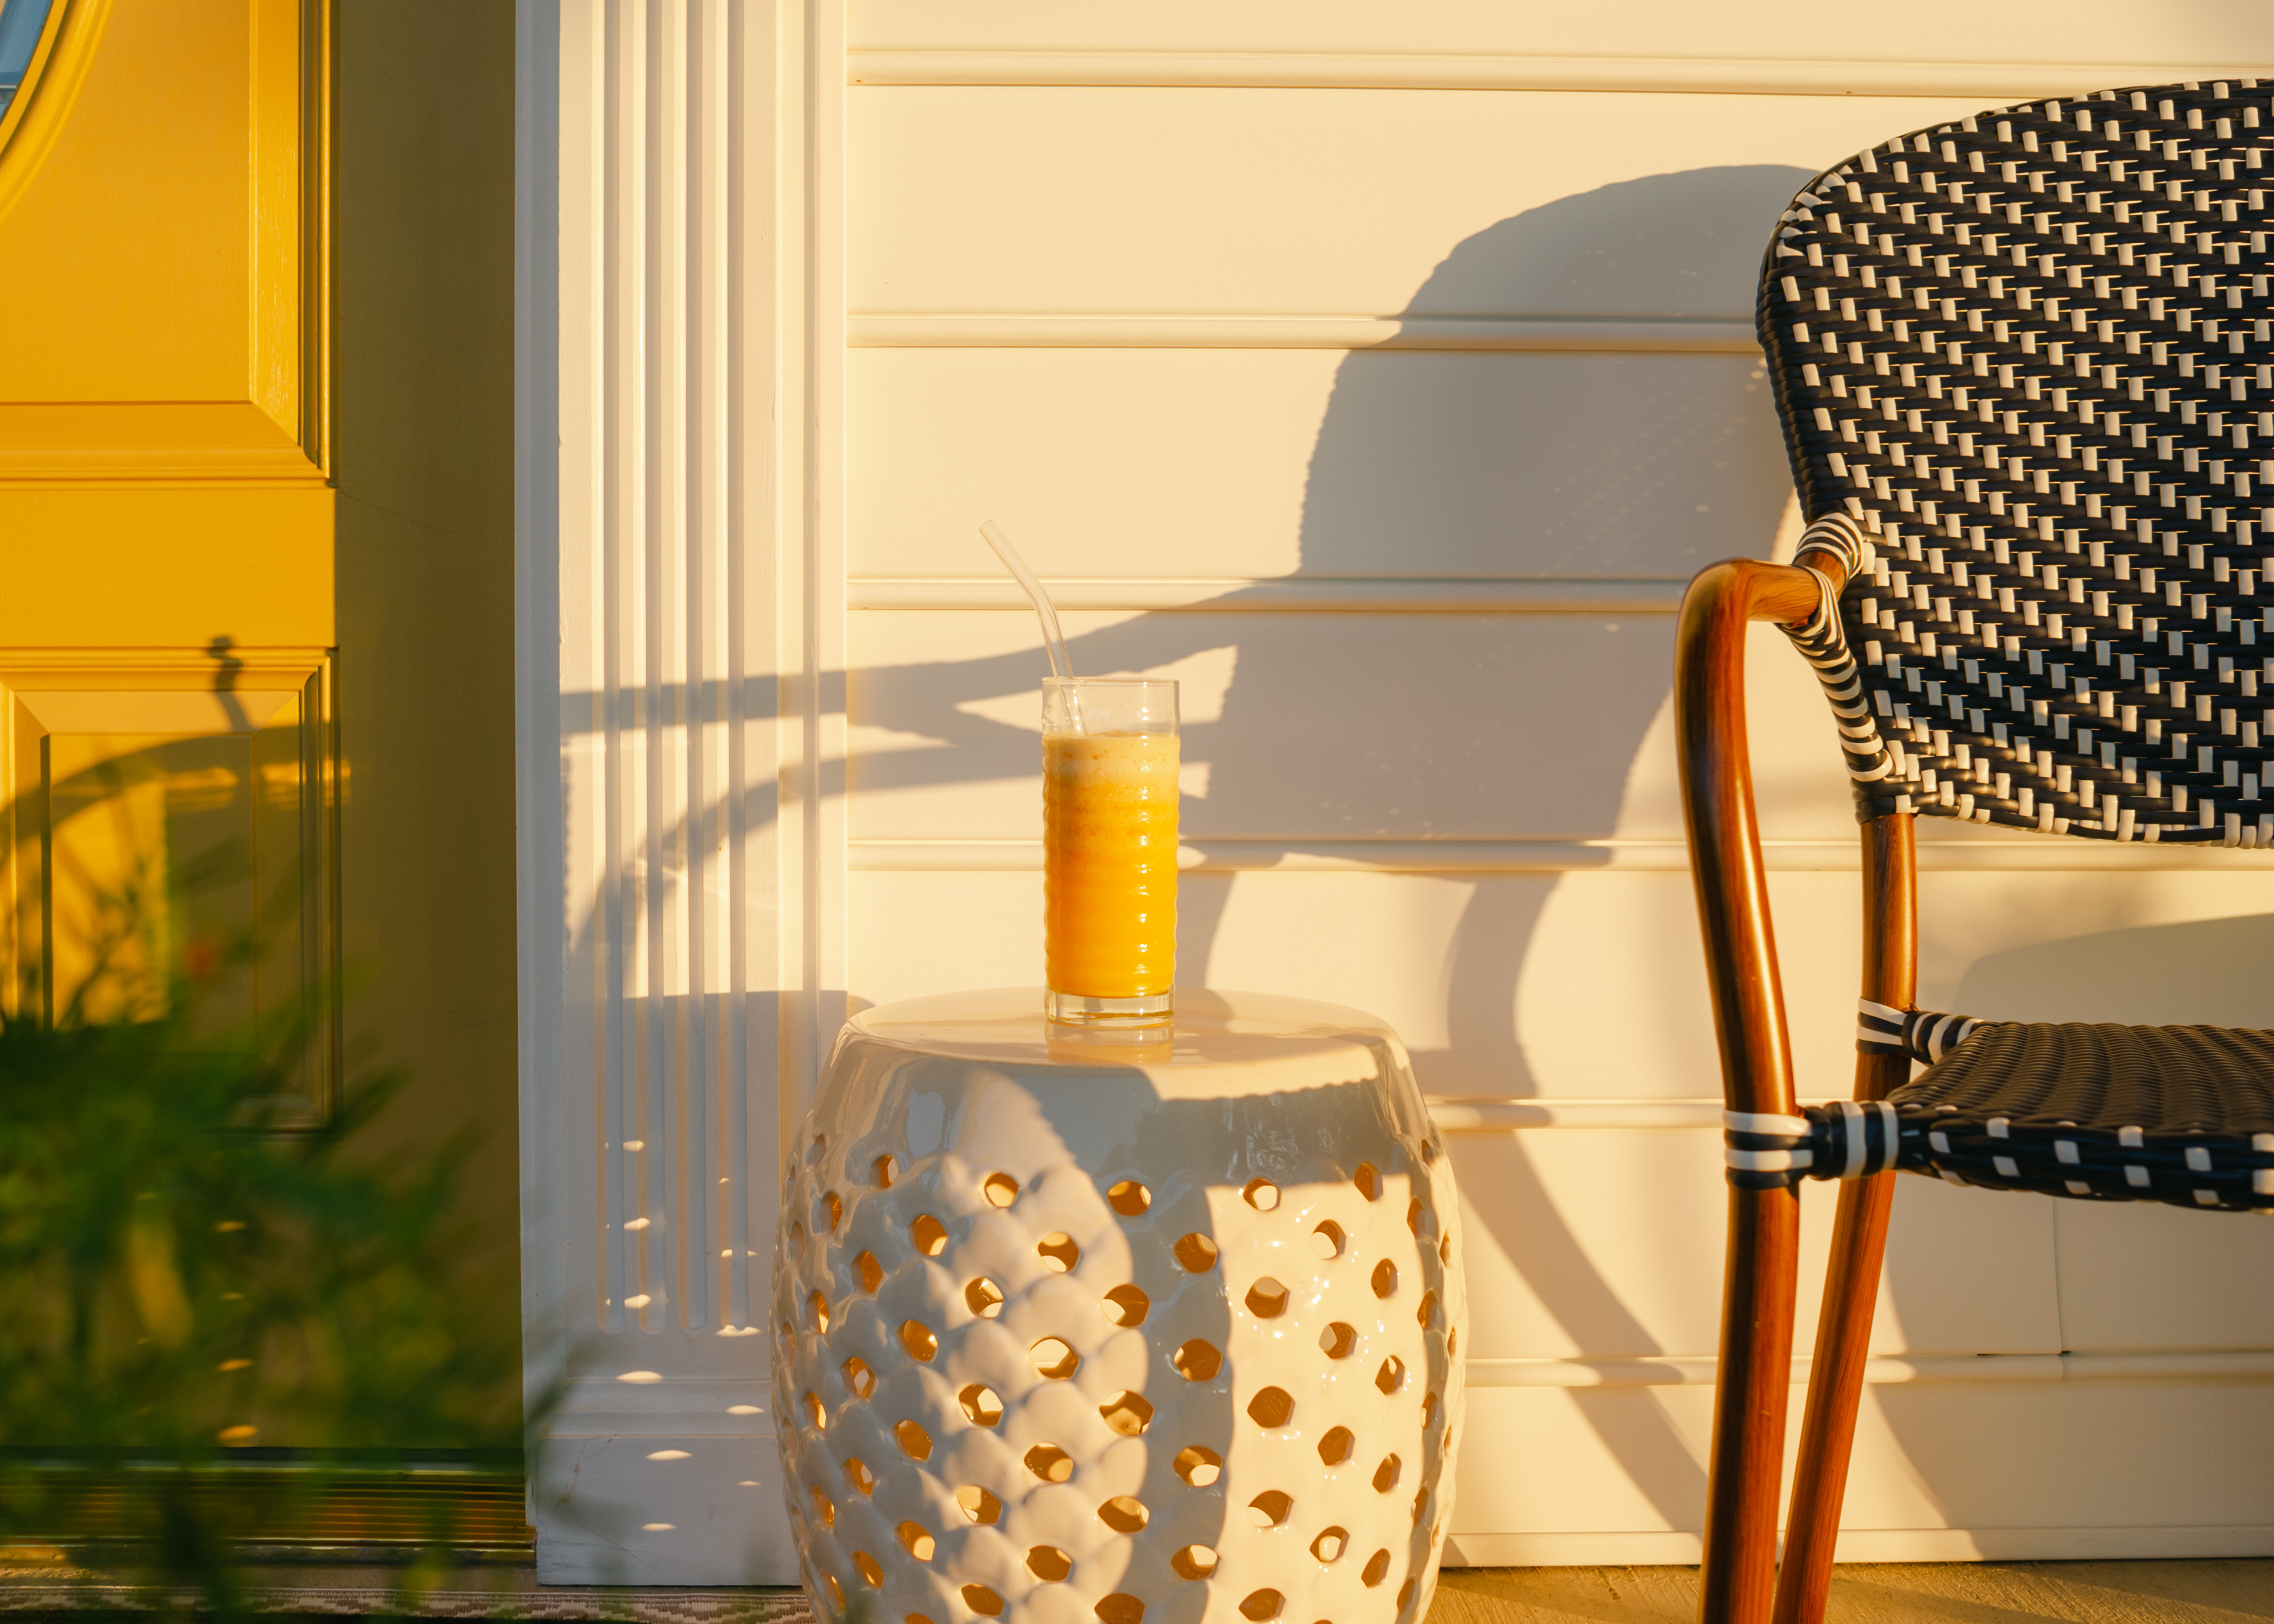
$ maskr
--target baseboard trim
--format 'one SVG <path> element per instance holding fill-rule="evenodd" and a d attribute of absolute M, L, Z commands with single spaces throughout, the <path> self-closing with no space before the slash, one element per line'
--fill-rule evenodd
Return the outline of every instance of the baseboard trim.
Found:
<path fill-rule="evenodd" d="M 1834 1557 L 1839 1562 L 1926 1562 L 1990 1560 L 2183 1560 L 2274 1556 L 2274 1525 L 2230 1526 L 1842 1530 Z M 1680 1530 L 1455 1533 L 1447 1539 L 1442 1564 L 1455 1568 L 1694 1565 L 1701 1559 L 1699 1535 Z"/>

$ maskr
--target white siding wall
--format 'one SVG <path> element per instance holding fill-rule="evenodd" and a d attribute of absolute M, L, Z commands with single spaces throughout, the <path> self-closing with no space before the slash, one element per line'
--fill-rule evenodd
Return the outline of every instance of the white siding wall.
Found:
<path fill-rule="evenodd" d="M 2006 100 L 2274 59 L 2274 26 L 2240 5 L 1606 8 L 1206 4 L 1110 7 L 870 0 L 852 19 L 846 172 L 849 990 L 865 1002 L 1039 977 L 1035 634 L 973 531 L 996 516 L 1064 590 L 1078 670 L 1180 675 L 1188 698 L 1185 979 L 1347 1000 L 1397 1022 L 1434 1097 L 1474 1101 L 1456 1150 L 1470 1206 L 1472 1396 L 1454 1544 L 1471 1562 L 1682 1560 L 1695 1553 L 1721 1259 L 1714 1062 L 1667 730 L 1672 608 L 1699 564 L 1790 545 L 1789 482 L 1749 321 L 1755 267 L 1777 211 L 1802 178 L 1868 141 Z M 2243 1440 L 2274 1425 L 2273 1334 L 2274 1225 L 2029 1201 L 1904 1181 L 1842 1550 L 1882 1557 L 2274 1551 L 2274 1482 Z M 2137 858 L 1976 836 L 1926 852 L 1924 1000 L 1983 1014 L 2274 1023 L 2274 875 L 2185 853 Z M 1853 827 L 1820 700 L 1771 632 L 1763 637 L 1756 724 L 1803 1093 L 1845 1092 L 1858 947 Z M 1816 1191 L 1809 1222 L 1820 1249 L 1831 1200 Z"/>
<path fill-rule="evenodd" d="M 1867 142 L 1999 102 L 2274 64 L 2274 12 L 2244 0 L 1916 0 L 1903 6 L 1380 4 L 1377 0 L 522 0 L 520 516 L 524 1277 L 533 1390 L 568 1382 L 532 1494 L 547 1579 L 789 1583 L 757 1303 L 772 1242 L 771 1169 L 846 1004 L 1040 979 L 1035 631 L 974 532 L 998 517 L 1060 588 L 1079 669 L 1180 676 L 1189 724 L 1186 979 L 1347 1001 L 1394 1020 L 1457 1139 L 1475 1319 L 1454 1560 L 1530 1563 L 1694 1559 L 1721 1268 L 1717 1081 L 1668 743 L 1668 652 L 1681 583 L 1705 561 L 1788 548 L 1797 524 L 1749 315 L 1758 252 L 1796 183 Z M 2029 1200 L 1903 1181 L 1848 1513 L 1849 1557 L 2274 1553 L 2274 1228 L 2244 1218 Z M 2274 1023 L 2274 874 L 2237 854 L 1992 838 L 1931 826 L 1924 850 L 1924 1003 L 1993 1016 Z M 1854 831 L 1821 700 L 1773 630 L 1758 635 L 1756 747 L 1803 1094 L 1846 1090 L 1857 951 Z M 1807 1232 L 1820 1256 L 1831 1201 L 1811 1191 Z"/>

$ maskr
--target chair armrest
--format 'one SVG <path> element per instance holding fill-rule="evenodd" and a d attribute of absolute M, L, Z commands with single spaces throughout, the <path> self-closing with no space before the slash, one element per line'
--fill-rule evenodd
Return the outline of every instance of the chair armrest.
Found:
<path fill-rule="evenodd" d="M 1790 1055 L 1751 777 L 1744 703 L 1746 626 L 1757 619 L 1798 625 L 1817 612 L 1826 578 L 1836 594 L 1846 572 L 1828 554 L 1811 551 L 1808 568 L 1734 559 L 1710 565 L 1695 576 L 1683 601 L 1677 631 L 1675 695 L 1682 792 L 1728 1108 L 1736 1112 L 1790 1116 L 1795 1110 Z"/>

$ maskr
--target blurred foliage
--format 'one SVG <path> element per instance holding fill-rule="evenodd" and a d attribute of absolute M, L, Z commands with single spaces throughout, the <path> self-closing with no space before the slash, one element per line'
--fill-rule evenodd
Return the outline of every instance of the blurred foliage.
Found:
<path fill-rule="evenodd" d="M 239 1616 L 245 1603 L 237 1545 L 249 1534 L 293 1522 L 357 1456 L 520 1437 L 519 1345 L 466 1287 L 467 1240 L 452 1217 L 454 1188 L 470 1145 L 463 1139 L 410 1159 L 358 1151 L 358 1139 L 400 1088 L 400 1076 L 375 1074 L 346 1083 L 330 1112 L 311 1126 L 301 1086 L 325 1029 L 316 995 L 227 1033 L 198 1019 L 201 990 L 254 958 L 254 948 L 192 944 L 156 1019 L 86 1020 L 79 999 L 52 1024 L 0 1018 L 0 1541 L 66 1544 L 75 1560 L 147 1586 L 152 1604 L 190 1596 L 207 1615 Z M 280 1443 L 324 1445 L 291 1471 L 231 1470 L 249 1447 Z"/>

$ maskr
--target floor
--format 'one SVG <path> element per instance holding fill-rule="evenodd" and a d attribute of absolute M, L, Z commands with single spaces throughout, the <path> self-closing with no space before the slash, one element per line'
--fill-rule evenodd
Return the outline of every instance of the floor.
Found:
<path fill-rule="evenodd" d="M 1896 1620 L 1954 1624 L 2230 1624 L 2274 1618 L 2274 1560 L 1984 1564 L 1856 1565 L 1836 1569 L 1828 1624 L 1893 1624 Z M 439 1619 L 611 1620 L 624 1624 L 808 1624 L 809 1616 L 795 1591 L 747 1590 L 579 1590 L 539 1588 L 529 1567 L 458 1569 L 405 1607 L 399 1568 L 265 1568 L 256 1576 L 256 1609 L 282 1615 L 354 1617 L 382 1613 Z M 1696 1611 L 1696 1569 L 1685 1568 L 1445 1569 L 1427 1624 L 1687 1624 Z M 124 1593 L 101 1585 L 75 1585 L 59 1570 L 22 1567 L 0 1576 L 0 1614 L 117 1608 L 132 1604 Z"/>
<path fill-rule="evenodd" d="M 2066 1624 L 2237 1624 L 2245 1620 L 2274 1620 L 2274 1560 L 1854 1565 L 1835 1568 L 1827 1624 L 1892 1624 L 1895 1620 L 1937 1620 L 1950 1624 L 2033 1624 L 2037 1620 L 2062 1620 Z M 1683 1624 L 1696 1616 L 1697 1569 L 1689 1568 L 1446 1568 L 1427 1624 Z"/>

